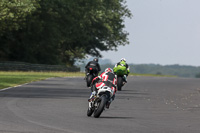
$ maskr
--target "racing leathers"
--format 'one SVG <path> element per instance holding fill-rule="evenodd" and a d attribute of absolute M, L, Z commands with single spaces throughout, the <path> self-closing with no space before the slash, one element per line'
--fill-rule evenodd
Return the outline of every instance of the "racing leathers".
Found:
<path fill-rule="evenodd" d="M 98 74 L 101 70 L 99 63 L 95 61 L 92 61 L 88 62 L 88 63 L 85 67 L 86 75 L 89 71 L 89 68 L 92 68 L 94 72 L 95 76 L 98 76 Z"/>
<path fill-rule="evenodd" d="M 117 77 L 114 73 L 110 72 L 104 72 L 99 76 L 95 77 L 92 82 L 92 88 L 91 86 L 92 93 L 90 97 L 90 99 L 95 95 L 97 94 L 98 90 L 104 86 L 106 86 L 110 87 L 113 91 L 114 92 L 113 95 L 109 101 L 106 106 L 106 108 L 109 108 L 110 103 L 114 100 L 115 96 L 115 94 L 117 90 L 116 85 L 117 87 Z"/>

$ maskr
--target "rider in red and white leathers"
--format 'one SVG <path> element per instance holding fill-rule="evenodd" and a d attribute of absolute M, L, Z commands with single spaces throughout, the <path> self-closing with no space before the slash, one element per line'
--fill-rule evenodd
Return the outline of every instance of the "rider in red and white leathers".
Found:
<path fill-rule="evenodd" d="M 92 82 L 92 86 L 93 85 L 91 89 L 92 89 L 92 95 L 91 93 L 90 100 L 95 94 L 96 96 L 96 92 L 101 88 L 104 86 L 106 86 L 110 87 L 113 91 L 114 92 L 112 97 L 106 107 L 109 108 L 110 103 L 114 100 L 115 96 L 115 94 L 117 90 L 116 85 L 117 87 L 117 76 L 114 74 L 112 69 L 110 68 L 105 69 L 105 73 L 104 71 L 100 76 L 95 77 Z M 101 80 L 101 82 L 97 82 L 99 81 Z"/>

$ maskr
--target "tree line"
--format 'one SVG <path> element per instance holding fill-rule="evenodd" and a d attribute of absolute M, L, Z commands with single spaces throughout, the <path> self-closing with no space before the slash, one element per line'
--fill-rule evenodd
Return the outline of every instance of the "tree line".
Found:
<path fill-rule="evenodd" d="M 100 51 L 116 50 L 118 46 L 128 44 L 129 42 L 127 37 L 128 33 L 123 29 L 125 28 L 124 21 L 125 18 L 131 18 L 132 14 L 126 5 L 126 0 L 0 0 L 0 61 L 18 61 L 43 64 L 65 64 L 69 66 L 73 66 L 76 60 L 85 58 L 88 55 L 100 57 L 102 56 Z"/>
<path fill-rule="evenodd" d="M 135 73 L 148 74 L 146 73 L 150 74 L 165 75 L 174 75 L 180 77 L 186 77 L 195 78 L 193 77 L 199 78 L 198 76 L 200 73 L 200 67 L 185 65 L 173 64 L 175 65 L 167 65 L 151 64 L 140 64 L 134 65 L 136 64 L 131 64 L 130 67 L 131 72 Z"/>
<path fill-rule="evenodd" d="M 150 64 L 129 64 L 130 68 L 130 72 L 132 73 L 141 74 L 147 74 L 164 75 L 172 75 L 180 77 L 199 78 L 200 78 L 200 67 L 183 65 L 173 64 L 175 65 L 168 65 Z M 114 64 L 113 64 L 111 60 L 107 59 L 100 59 L 100 61 L 99 61 L 102 71 L 100 72 L 103 72 L 106 68 L 110 67 L 112 68 L 116 65 Z M 85 68 L 86 63 L 90 60 L 84 60 L 85 63 L 79 64 L 77 64 L 78 68 L 79 66 L 82 72 L 83 70 L 84 72 Z"/>

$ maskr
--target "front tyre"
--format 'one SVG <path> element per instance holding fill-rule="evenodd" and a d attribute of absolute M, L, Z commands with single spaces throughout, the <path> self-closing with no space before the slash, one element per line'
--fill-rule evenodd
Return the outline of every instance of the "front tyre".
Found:
<path fill-rule="evenodd" d="M 89 109 L 88 107 L 87 114 L 88 118 L 89 117 L 93 114 L 94 110 L 93 109 Z"/>
<path fill-rule="evenodd" d="M 106 95 L 104 95 L 100 98 L 102 99 L 99 99 L 98 103 L 97 101 L 97 106 L 94 111 L 94 116 L 95 118 L 99 118 L 104 109 L 105 106 L 108 100 L 107 99 Z"/>

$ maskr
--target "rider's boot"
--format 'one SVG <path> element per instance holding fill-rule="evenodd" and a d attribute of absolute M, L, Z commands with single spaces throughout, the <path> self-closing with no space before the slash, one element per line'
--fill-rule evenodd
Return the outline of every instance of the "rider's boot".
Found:
<path fill-rule="evenodd" d="M 96 91 L 93 91 L 91 94 L 89 99 L 88 100 L 89 102 L 94 100 L 96 93 Z"/>
<path fill-rule="evenodd" d="M 106 104 L 106 107 L 108 110 L 111 103 L 113 101 L 112 97 Z"/>
<path fill-rule="evenodd" d="M 89 74 L 90 73 L 86 73 L 84 80 L 86 80 L 86 79 Z"/>
<path fill-rule="evenodd" d="M 115 97 L 115 96 L 114 94 L 106 104 L 106 108 L 109 109 L 109 107 L 112 101 L 114 101 Z"/>
<path fill-rule="evenodd" d="M 112 102 L 108 101 L 106 105 L 106 108 L 109 109 L 110 103 Z"/>

